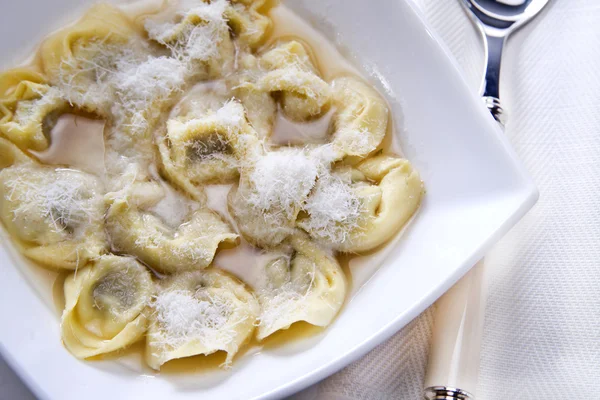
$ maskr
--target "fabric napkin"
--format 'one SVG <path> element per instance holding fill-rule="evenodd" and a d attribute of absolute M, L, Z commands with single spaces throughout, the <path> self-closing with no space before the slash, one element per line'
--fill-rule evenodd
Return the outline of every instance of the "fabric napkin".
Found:
<path fill-rule="evenodd" d="M 490 288 L 487 303 L 481 359 L 478 400 L 559 398 L 591 398 L 600 374 L 600 0 L 550 0 L 550 4 L 534 21 L 512 36 L 508 42 L 502 67 L 501 96 L 509 115 L 505 132 L 540 188 L 540 200 L 531 212 L 485 257 Z M 391 339 L 354 364 L 296 396 L 297 399 L 357 400 L 420 399 L 425 372 L 434 311 L 430 308 Z M 481 79 L 483 50 L 479 36 L 456 0 L 414 0 L 434 29 L 457 59 L 469 84 L 477 92 Z M 19 400 L 33 398 L 0 359 L 0 398 Z"/>
<path fill-rule="evenodd" d="M 539 204 L 486 256 L 486 273 L 490 289 L 487 301 L 477 399 L 482 400 L 554 398 L 558 399 L 591 398 L 600 376 L 600 0 L 551 0 L 545 10 L 534 20 L 510 38 L 505 49 L 501 75 L 501 99 L 509 114 L 505 132 L 535 180 L 540 192 Z M 431 308 L 391 339 L 357 362 L 299 395 L 298 399 L 356 400 L 421 399 L 423 382 L 433 318 Z M 413 0 L 458 61 L 470 86 L 478 92 L 483 68 L 483 47 L 479 35 L 456 0 Z"/>

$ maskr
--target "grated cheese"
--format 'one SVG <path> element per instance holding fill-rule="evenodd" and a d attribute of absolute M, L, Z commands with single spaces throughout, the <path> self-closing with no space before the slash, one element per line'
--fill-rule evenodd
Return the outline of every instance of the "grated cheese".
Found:
<path fill-rule="evenodd" d="M 221 107 L 216 113 L 215 118 L 219 121 L 223 123 L 227 126 L 232 130 L 239 129 L 245 120 L 245 110 L 241 103 L 235 100 L 230 100 Z"/>
<path fill-rule="evenodd" d="M 185 64 L 173 58 L 148 56 L 145 62 L 138 63 L 128 59 L 119 60 L 118 68 L 111 81 L 115 88 L 118 101 L 113 108 L 113 114 L 117 116 L 128 116 L 129 124 L 138 132 L 146 128 L 148 123 L 146 113 L 150 110 L 157 112 L 152 105 L 166 101 L 173 92 L 180 90 L 185 82 L 187 68 Z"/>
<path fill-rule="evenodd" d="M 34 87 L 33 90 L 41 97 L 30 100 L 22 100 L 18 102 L 12 119 L 14 122 L 20 125 L 27 125 L 35 121 L 36 118 L 39 118 L 39 114 L 40 110 L 44 110 L 57 105 L 63 101 L 63 95 L 59 89 L 49 86 L 45 86 L 41 87 Z"/>
<path fill-rule="evenodd" d="M 58 86 L 65 98 L 70 104 L 86 108 L 90 105 L 104 111 L 109 108 L 110 102 L 113 96 L 112 89 L 108 82 L 116 70 L 117 60 L 125 58 L 135 59 L 139 57 L 138 52 L 131 47 L 109 43 L 107 38 L 103 40 L 95 40 L 81 47 L 77 53 L 70 57 L 63 58 L 59 69 Z"/>
<path fill-rule="evenodd" d="M 227 0 L 218 0 L 207 3 L 192 1 L 181 1 L 174 17 L 190 21 L 188 26 L 180 27 L 187 22 L 178 23 L 170 22 L 158 22 L 152 19 L 147 19 L 144 26 L 148 33 L 150 38 L 170 48 L 175 56 L 183 60 L 192 60 L 207 61 L 219 55 L 219 46 L 223 40 L 229 33 L 229 28 L 224 14 L 228 6 Z M 201 23 L 193 24 L 197 19 Z"/>
<path fill-rule="evenodd" d="M 175 348 L 191 341 L 198 341 L 207 348 L 222 349 L 226 347 L 235 340 L 236 332 L 232 328 L 237 324 L 229 321 L 233 313 L 231 304 L 219 296 L 212 296 L 207 292 L 205 296 L 202 288 L 195 293 L 189 290 L 171 290 L 165 291 L 156 296 L 153 306 L 156 312 L 156 318 L 163 333 L 164 346 Z"/>
<path fill-rule="evenodd" d="M 249 178 L 254 190 L 249 193 L 247 199 L 249 205 L 264 212 L 270 211 L 274 209 L 281 210 L 287 218 L 294 218 L 314 185 L 319 171 L 320 161 L 312 157 L 304 150 L 291 148 L 275 152 L 270 152 L 258 159 L 251 173 Z"/>
<path fill-rule="evenodd" d="M 336 139 L 333 141 L 342 153 L 351 154 L 367 154 L 371 152 L 374 147 L 372 135 L 367 129 L 354 129 L 345 126 L 336 131 Z"/>
<path fill-rule="evenodd" d="M 267 330 L 276 329 L 275 325 L 281 323 L 282 319 L 290 318 L 289 323 L 295 322 L 291 320 L 300 317 L 306 312 L 308 305 L 306 301 L 309 295 L 309 290 L 304 294 L 299 293 L 290 283 L 274 291 L 263 293 L 259 295 L 262 307 L 259 324 Z"/>
<path fill-rule="evenodd" d="M 359 226 L 362 208 L 362 204 L 350 184 L 350 179 L 338 174 L 327 173 L 320 176 L 313 192 L 304 205 L 304 209 L 310 216 L 300 222 L 300 226 L 312 235 L 326 240 L 332 243 L 344 243 L 350 231 Z"/>

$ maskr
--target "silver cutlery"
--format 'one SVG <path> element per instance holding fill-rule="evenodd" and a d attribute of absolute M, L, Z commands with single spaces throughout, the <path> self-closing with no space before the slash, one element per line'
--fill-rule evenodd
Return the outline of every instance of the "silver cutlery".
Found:
<path fill-rule="evenodd" d="M 546 5 L 549 0 L 527 0 L 523 1 L 507 0 L 460 0 L 469 15 L 482 34 L 484 40 L 485 58 L 485 75 L 482 83 L 481 94 L 486 105 L 495 119 L 504 126 L 505 114 L 500 102 L 499 86 L 501 61 L 504 44 L 511 33 L 523 26 L 536 16 Z"/>

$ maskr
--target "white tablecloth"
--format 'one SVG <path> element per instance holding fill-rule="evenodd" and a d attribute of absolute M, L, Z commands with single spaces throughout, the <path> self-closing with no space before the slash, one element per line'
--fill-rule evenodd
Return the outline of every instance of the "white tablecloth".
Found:
<path fill-rule="evenodd" d="M 486 258 L 491 288 L 487 303 L 478 392 L 479 400 L 551 398 L 555 399 L 594 398 L 594 387 L 600 377 L 600 0 L 550 0 L 550 4 L 537 19 L 513 36 L 506 49 L 502 73 L 501 97 L 509 113 L 506 133 L 535 179 L 541 194 L 539 202 L 520 224 L 507 235 Z M 434 314 L 431 308 L 387 342 L 354 364 L 298 396 L 303 399 L 352 400 L 420 399 Z M 458 60 L 473 91 L 478 91 L 482 65 L 482 47 L 479 37 L 456 0 L 414 0 Z M 34 398 L 0 359 L 0 399 L 20 400 Z"/>

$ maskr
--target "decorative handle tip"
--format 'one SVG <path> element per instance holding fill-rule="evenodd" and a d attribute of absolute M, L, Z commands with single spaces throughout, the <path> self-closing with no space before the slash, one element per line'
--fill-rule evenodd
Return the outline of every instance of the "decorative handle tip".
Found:
<path fill-rule="evenodd" d="M 489 96 L 484 96 L 482 98 L 486 106 L 496 121 L 504 128 L 506 117 L 504 110 L 502 107 L 499 99 L 495 97 Z"/>
<path fill-rule="evenodd" d="M 424 392 L 424 399 L 427 400 L 474 400 L 474 397 L 468 392 L 461 389 L 443 386 L 433 386 L 425 389 Z"/>

